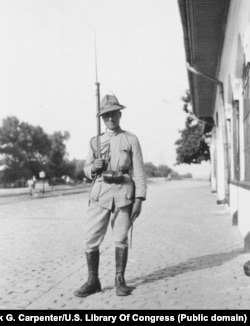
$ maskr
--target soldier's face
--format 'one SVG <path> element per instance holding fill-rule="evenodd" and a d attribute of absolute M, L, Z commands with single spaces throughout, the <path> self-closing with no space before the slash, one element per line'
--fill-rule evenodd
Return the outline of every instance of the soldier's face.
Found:
<path fill-rule="evenodd" d="M 118 128 L 120 124 L 121 112 L 119 111 L 112 111 L 110 112 L 104 113 L 102 117 L 105 125 L 109 130 L 114 130 Z"/>

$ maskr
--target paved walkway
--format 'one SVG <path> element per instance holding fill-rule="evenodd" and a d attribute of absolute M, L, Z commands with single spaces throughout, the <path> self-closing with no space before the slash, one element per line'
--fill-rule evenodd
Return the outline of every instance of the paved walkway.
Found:
<path fill-rule="evenodd" d="M 0 201 L 0 309 L 87 309 L 148 309 L 250 309 L 250 277 L 244 276 L 243 265 L 250 258 L 250 254 L 243 251 L 243 240 L 224 208 L 216 204 L 216 196 L 211 193 L 208 182 L 187 180 L 167 182 L 163 181 L 149 183 L 147 200 L 144 204 L 142 214 L 134 225 L 133 245 L 130 251 L 126 275 L 127 283 L 137 287 L 129 297 L 116 297 L 114 289 L 114 250 L 110 228 L 101 249 L 100 274 L 103 290 L 102 292 L 83 299 L 74 297 L 73 291 L 85 282 L 87 275 L 83 246 L 84 223 L 89 193 L 83 192 L 66 196 L 57 196 L 42 198 L 28 198 L 18 201 L 9 197 Z"/>

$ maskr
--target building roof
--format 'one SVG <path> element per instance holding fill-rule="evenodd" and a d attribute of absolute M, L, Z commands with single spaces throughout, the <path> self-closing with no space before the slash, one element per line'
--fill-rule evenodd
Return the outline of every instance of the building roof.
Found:
<path fill-rule="evenodd" d="M 230 0 L 178 0 L 178 2 L 183 29 L 186 60 L 190 66 L 202 73 L 216 79 L 218 75 L 221 55 L 224 39 L 225 30 Z M 216 91 L 218 86 L 215 82 L 203 76 L 195 74 L 192 72 L 188 71 L 188 77 L 193 107 L 194 114 L 205 121 L 213 123 L 213 117 Z"/>

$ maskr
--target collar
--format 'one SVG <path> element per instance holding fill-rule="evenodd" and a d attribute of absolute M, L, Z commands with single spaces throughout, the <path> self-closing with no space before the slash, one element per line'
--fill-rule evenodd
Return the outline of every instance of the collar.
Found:
<path fill-rule="evenodd" d="M 113 130 L 106 129 L 106 134 L 110 135 L 110 136 L 119 134 L 120 133 L 124 131 L 119 127 L 118 129 L 117 127 L 117 129 L 113 131 Z"/>

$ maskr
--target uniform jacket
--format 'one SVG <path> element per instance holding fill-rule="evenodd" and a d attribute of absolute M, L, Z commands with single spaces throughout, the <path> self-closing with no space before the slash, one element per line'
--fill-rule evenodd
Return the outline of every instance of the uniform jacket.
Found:
<path fill-rule="evenodd" d="M 91 168 L 94 161 L 97 156 L 96 150 L 97 146 L 97 141 L 96 137 L 92 138 L 90 142 L 89 152 L 84 167 L 84 173 L 88 178 L 93 180 L 93 183 L 89 198 L 99 206 L 109 209 L 111 209 L 114 201 L 115 207 L 122 207 L 131 204 L 136 196 L 146 200 L 146 177 L 144 169 L 143 158 L 140 144 L 138 138 L 132 133 L 119 129 L 118 131 L 112 132 L 106 132 L 100 135 L 101 157 L 106 160 L 107 164 L 106 170 L 118 171 L 125 170 L 130 170 L 124 177 L 125 181 L 120 184 L 110 184 L 103 181 L 102 175 L 96 176 L 91 173 Z"/>

